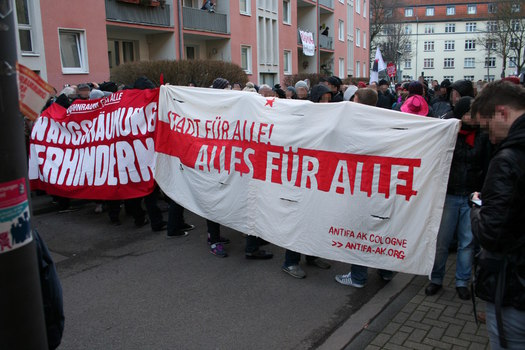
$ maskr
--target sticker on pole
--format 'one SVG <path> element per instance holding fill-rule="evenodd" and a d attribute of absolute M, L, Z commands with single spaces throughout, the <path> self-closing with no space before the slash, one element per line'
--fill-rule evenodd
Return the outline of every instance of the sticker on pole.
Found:
<path fill-rule="evenodd" d="M 0 254 L 19 248 L 31 242 L 32 238 L 30 227 L 29 209 L 27 197 L 27 190 L 25 180 L 26 179 L 23 178 L 0 184 Z"/>

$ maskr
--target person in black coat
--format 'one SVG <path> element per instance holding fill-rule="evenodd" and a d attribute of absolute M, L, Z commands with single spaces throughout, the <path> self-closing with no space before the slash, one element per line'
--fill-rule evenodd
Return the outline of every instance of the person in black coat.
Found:
<path fill-rule="evenodd" d="M 492 143 L 499 143 L 491 161 L 481 193 L 473 193 L 473 201 L 481 200 L 481 206 L 477 203 L 471 211 L 472 229 L 482 248 L 478 258 L 479 269 L 476 274 L 475 294 L 486 302 L 486 322 L 492 349 L 508 348 L 525 349 L 525 231 L 524 227 L 525 205 L 525 88 L 505 81 L 497 81 L 487 85 L 477 97 L 472 106 L 472 115 L 487 124 Z"/>

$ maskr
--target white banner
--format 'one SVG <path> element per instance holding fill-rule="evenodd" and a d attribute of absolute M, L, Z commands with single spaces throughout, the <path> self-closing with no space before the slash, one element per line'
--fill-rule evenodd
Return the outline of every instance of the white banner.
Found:
<path fill-rule="evenodd" d="M 313 34 L 310 32 L 299 30 L 300 35 L 302 44 L 303 46 L 303 51 L 304 55 L 309 56 L 314 56 L 315 52 L 315 45 L 313 37 Z"/>
<path fill-rule="evenodd" d="M 277 245 L 302 253 L 350 263 L 429 276 L 433 265 L 437 234 L 440 223 L 451 161 L 459 126 L 459 121 L 433 119 L 347 102 L 327 104 L 316 104 L 306 101 L 266 98 L 253 93 L 197 88 L 162 86 L 160 92 L 156 144 L 157 158 L 155 176 L 159 185 L 174 200 L 195 213 L 247 234 L 261 237 Z"/>

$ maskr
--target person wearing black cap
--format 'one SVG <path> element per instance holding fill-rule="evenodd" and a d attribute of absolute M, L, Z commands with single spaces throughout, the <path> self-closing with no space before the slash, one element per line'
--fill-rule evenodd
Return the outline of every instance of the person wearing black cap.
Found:
<path fill-rule="evenodd" d="M 326 80 L 328 88 L 330 89 L 332 95 L 331 102 L 339 102 L 344 101 L 343 94 L 340 90 L 342 83 L 341 79 L 339 77 L 335 76 L 331 76 Z"/>
<path fill-rule="evenodd" d="M 388 90 L 389 84 L 385 79 L 381 79 L 378 84 L 378 101 L 376 106 L 382 108 L 388 109 L 392 109 L 392 105 L 394 104 L 395 100 L 395 99 L 392 95 Z"/>
<path fill-rule="evenodd" d="M 455 282 L 457 292 L 459 297 L 464 300 L 468 300 L 471 296 L 468 287 L 472 272 L 472 267 L 474 244 L 470 219 L 469 195 L 482 186 L 489 163 L 490 145 L 487 134 L 480 131 L 479 127 L 470 123 L 470 108 L 473 98 L 468 95 L 459 99 L 451 113 L 452 117 L 462 121 L 462 126 L 458 135 L 451 166 L 448 181 L 447 192 L 440 226 L 437 237 L 435 261 L 431 275 L 431 282 L 425 289 L 426 295 L 435 295 L 442 287 L 450 245 L 456 232 L 457 234 L 457 248 Z"/>

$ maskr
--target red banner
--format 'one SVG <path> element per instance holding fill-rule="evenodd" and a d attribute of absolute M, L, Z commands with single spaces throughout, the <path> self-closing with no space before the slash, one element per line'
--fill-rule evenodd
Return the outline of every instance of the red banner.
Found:
<path fill-rule="evenodd" d="M 110 200 L 135 198 L 147 195 L 153 191 L 154 141 L 159 89 L 152 90 L 128 90 L 116 92 L 109 96 L 98 100 L 77 100 L 67 109 L 55 103 L 45 110 L 35 123 L 31 136 L 29 167 L 30 188 L 44 190 L 50 194 L 72 198 Z"/>

